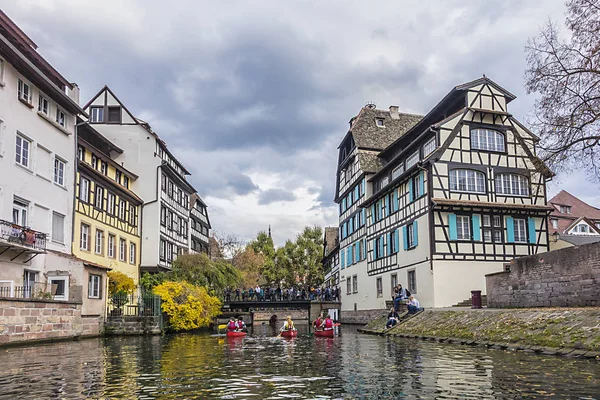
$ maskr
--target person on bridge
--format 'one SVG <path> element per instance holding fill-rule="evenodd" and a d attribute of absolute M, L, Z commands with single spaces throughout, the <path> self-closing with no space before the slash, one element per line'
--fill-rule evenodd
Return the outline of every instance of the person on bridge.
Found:
<path fill-rule="evenodd" d="M 334 324 L 329 314 L 328 314 L 324 321 L 322 322 L 321 326 L 325 331 L 334 329 Z"/>
<path fill-rule="evenodd" d="M 321 312 L 317 318 L 313 323 L 313 328 L 316 330 L 320 329 L 321 325 L 322 324 L 324 319 L 323 316 L 323 312 Z"/>
<path fill-rule="evenodd" d="M 295 330 L 294 324 L 290 315 L 288 315 L 286 321 L 284 321 L 284 324 L 282 328 L 281 329 L 282 332 L 285 331 Z"/>
<path fill-rule="evenodd" d="M 227 325 L 227 329 L 230 331 L 236 331 L 238 326 L 236 322 L 234 317 L 231 317 L 228 324 Z"/>

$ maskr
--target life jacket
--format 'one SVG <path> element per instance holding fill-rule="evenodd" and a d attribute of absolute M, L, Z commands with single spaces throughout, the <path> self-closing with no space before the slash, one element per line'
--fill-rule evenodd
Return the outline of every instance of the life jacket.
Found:
<path fill-rule="evenodd" d="M 237 325 L 235 321 L 230 321 L 227 326 L 227 328 L 231 331 L 235 330 L 237 329 Z"/>
<path fill-rule="evenodd" d="M 316 327 L 320 327 L 320 326 L 322 323 L 323 322 L 321 318 L 319 317 L 315 320 L 314 324 Z"/>
<path fill-rule="evenodd" d="M 291 321 L 285 321 L 287 322 L 287 326 L 286 329 L 289 330 L 293 330 L 294 328 L 294 326 L 293 321 L 289 320 Z"/>
<path fill-rule="evenodd" d="M 237 329 L 241 329 L 240 330 L 244 328 L 244 324 L 243 320 L 238 320 L 237 323 Z"/>
<path fill-rule="evenodd" d="M 329 318 L 325 319 L 325 327 L 323 327 L 327 330 L 333 329 L 333 320 Z"/>

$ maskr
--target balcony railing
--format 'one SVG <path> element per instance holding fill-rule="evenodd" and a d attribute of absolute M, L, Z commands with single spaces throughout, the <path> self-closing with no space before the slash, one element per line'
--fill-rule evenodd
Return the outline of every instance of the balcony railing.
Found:
<path fill-rule="evenodd" d="M 49 300 L 53 299 L 58 287 L 58 284 L 53 284 L 41 282 L 33 282 L 29 285 L 21 286 L 15 286 L 11 283 L 5 281 L 0 284 L 0 298 L 7 298 L 30 299 L 42 299 Z"/>
<path fill-rule="evenodd" d="M 46 234 L 35 231 L 27 227 L 23 227 L 0 219 L 0 240 L 1 240 L 21 246 L 42 251 L 46 251 Z"/>

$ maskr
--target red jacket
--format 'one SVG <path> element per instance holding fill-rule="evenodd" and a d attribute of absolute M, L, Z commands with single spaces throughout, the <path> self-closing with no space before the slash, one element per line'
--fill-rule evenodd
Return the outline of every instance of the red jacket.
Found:
<path fill-rule="evenodd" d="M 331 329 L 333 329 L 333 320 L 329 318 L 326 318 L 325 320 L 325 324 L 324 328 L 328 330 Z"/>
<path fill-rule="evenodd" d="M 228 330 L 233 331 L 237 329 L 237 323 L 234 321 L 230 321 L 227 326 Z"/>

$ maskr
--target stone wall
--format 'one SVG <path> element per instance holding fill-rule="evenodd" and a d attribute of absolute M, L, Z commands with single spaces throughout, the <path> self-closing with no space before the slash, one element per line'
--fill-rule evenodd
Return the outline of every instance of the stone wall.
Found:
<path fill-rule="evenodd" d="M 111 316 L 107 318 L 105 326 L 105 333 L 108 335 L 157 335 L 162 333 L 160 319 L 160 317 L 144 316 L 121 316 L 117 317 Z"/>
<path fill-rule="evenodd" d="M 493 308 L 516 307 L 535 307 L 600 306 L 600 242 L 587 245 L 572 247 L 532 256 L 524 257 L 513 260 L 509 267 L 510 271 L 486 275 L 487 297 L 488 307 Z"/>
<path fill-rule="evenodd" d="M 359 310 L 355 311 L 351 310 L 342 310 L 340 313 L 340 322 L 344 324 L 351 324 L 364 325 L 382 315 L 387 315 L 388 310 L 382 309 L 374 309 L 370 310 Z"/>
<path fill-rule="evenodd" d="M 277 315 L 277 321 L 282 323 L 286 319 L 289 314 L 294 321 L 308 320 L 308 310 L 262 310 L 260 311 L 254 311 L 253 318 L 254 322 L 269 321 L 272 315 Z"/>
<path fill-rule="evenodd" d="M 81 302 L 62 302 L 51 300 L 13 299 L 0 299 L 0 345 L 22 342 L 30 342 L 65 339 L 83 336 L 97 336 L 102 334 L 102 322 L 99 316 L 94 316 L 82 319 L 81 312 Z"/>

